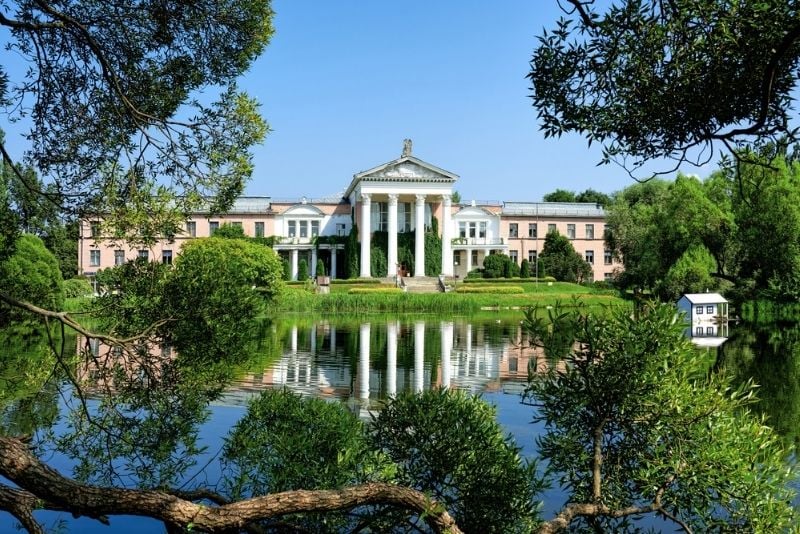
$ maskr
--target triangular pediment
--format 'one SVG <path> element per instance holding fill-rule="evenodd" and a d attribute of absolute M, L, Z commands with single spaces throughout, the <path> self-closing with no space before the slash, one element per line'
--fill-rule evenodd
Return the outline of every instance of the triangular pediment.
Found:
<path fill-rule="evenodd" d="M 373 182 L 418 183 L 451 184 L 458 180 L 458 175 L 445 170 L 412 156 L 406 156 L 362 172 L 355 174 L 353 180 L 345 193 L 346 197 L 356 187 L 358 183 L 366 181 Z"/>

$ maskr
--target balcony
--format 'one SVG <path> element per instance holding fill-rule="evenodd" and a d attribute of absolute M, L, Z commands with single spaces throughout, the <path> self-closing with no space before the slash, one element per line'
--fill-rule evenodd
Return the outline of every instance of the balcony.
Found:
<path fill-rule="evenodd" d="M 453 246 L 496 246 L 504 244 L 504 238 L 496 238 L 462 237 L 452 238 L 451 242 Z"/>

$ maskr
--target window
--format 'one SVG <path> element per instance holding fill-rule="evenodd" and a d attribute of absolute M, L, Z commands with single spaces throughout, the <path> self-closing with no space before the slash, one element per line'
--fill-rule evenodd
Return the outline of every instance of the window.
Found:
<path fill-rule="evenodd" d="M 96 249 L 94 250 L 90 250 L 90 266 L 94 266 L 95 267 L 100 266 L 100 260 L 101 256 L 100 255 L 101 251 Z"/>
<path fill-rule="evenodd" d="M 612 251 L 610 250 L 604 250 L 604 264 L 607 265 L 611 265 L 612 263 Z"/>
<path fill-rule="evenodd" d="M 706 308 L 706 313 L 709 314 L 713 314 L 714 312 L 714 306 L 710 305 L 709 304 Z"/>
<path fill-rule="evenodd" d="M 114 263 L 116 266 L 125 264 L 125 254 L 124 250 L 115 250 L 114 255 L 114 259 L 115 257 Z"/>
<path fill-rule="evenodd" d="M 346 229 L 346 225 L 343 223 L 337 223 L 336 225 L 336 229 L 337 235 L 341 236 L 345 236 Z"/>
<path fill-rule="evenodd" d="M 404 232 L 410 232 L 411 230 L 412 213 L 411 208 L 411 203 L 401 203 L 401 211 L 400 215 L 402 218 L 402 223 L 401 230 Z"/>
<path fill-rule="evenodd" d="M 188 236 L 192 237 L 196 237 L 196 222 L 194 221 L 187 221 L 186 224 L 186 232 Z"/>
<path fill-rule="evenodd" d="M 215 234 L 219 227 L 219 222 L 217 221 L 211 221 L 209 222 L 210 230 L 210 235 L 212 236 Z"/>
<path fill-rule="evenodd" d="M 255 223 L 255 237 L 261 238 L 264 237 L 265 223 L 263 222 L 258 221 L 256 222 Z"/>
<path fill-rule="evenodd" d="M 466 222 L 459 222 L 459 237 L 462 238 L 466 238 L 467 234 L 466 235 L 466 231 L 467 225 L 466 227 Z"/>
<path fill-rule="evenodd" d="M 712 336 L 714 333 L 713 328 L 712 326 L 708 326 L 707 328 L 706 326 L 706 334 L 710 336 Z"/>
<path fill-rule="evenodd" d="M 695 331 L 695 335 L 700 336 L 704 335 L 703 334 L 703 328 L 702 326 L 698 326 Z"/>
<path fill-rule="evenodd" d="M 557 231 L 556 224 L 552 223 L 551 223 L 549 224 L 548 225 L 548 233 L 549 233 Z"/>
<path fill-rule="evenodd" d="M 315 237 L 319 235 L 319 229 L 320 221 L 311 221 L 311 237 Z"/>
<path fill-rule="evenodd" d="M 383 202 L 376 203 L 378 218 L 376 231 L 388 231 L 388 203 Z"/>
<path fill-rule="evenodd" d="M 459 250 L 455 250 L 457 251 L 453 251 L 453 261 L 454 265 L 460 265 L 461 251 Z"/>
<path fill-rule="evenodd" d="M 148 260 L 149 255 L 149 251 L 145 249 L 142 249 L 138 251 L 138 256 L 139 258 L 144 260 Z"/>
<path fill-rule="evenodd" d="M 613 273 L 607 272 L 605 273 L 604 274 L 604 280 L 608 282 L 614 281 L 613 280 Z"/>
<path fill-rule="evenodd" d="M 308 237 L 308 221 L 304 220 L 300 220 L 302 221 L 299 221 L 299 236 L 300 238 L 304 238 Z"/>
<path fill-rule="evenodd" d="M 696 306 L 696 314 L 700 315 L 703 314 L 703 306 Z"/>
<path fill-rule="evenodd" d="M 90 226 L 91 236 L 93 238 L 99 238 L 100 236 L 100 231 L 101 227 L 99 222 L 91 222 Z"/>
<path fill-rule="evenodd" d="M 473 268 L 475 268 L 479 267 L 478 262 L 478 252 L 477 250 L 473 250 L 472 252 L 471 250 L 471 263 Z"/>
<path fill-rule="evenodd" d="M 510 238 L 514 238 L 518 237 L 518 224 L 516 223 L 510 223 L 509 228 L 509 236 Z"/>
<path fill-rule="evenodd" d="M 529 223 L 528 233 L 528 237 L 531 238 L 537 238 L 537 223 Z"/>
<path fill-rule="evenodd" d="M 576 225 L 574 224 L 567 224 L 567 237 L 570 239 L 575 239 L 576 235 Z"/>
<path fill-rule="evenodd" d="M 585 253 L 585 261 L 590 264 L 594 264 L 594 254 L 593 250 L 586 250 Z"/>
<path fill-rule="evenodd" d="M 292 220 L 288 220 L 288 237 L 296 237 L 297 233 L 296 232 L 296 221 Z"/>
<path fill-rule="evenodd" d="M 516 264 L 518 259 L 518 251 L 514 250 L 510 251 L 509 252 L 509 256 L 512 261 Z"/>
<path fill-rule="evenodd" d="M 163 250 L 162 253 L 162 263 L 168 265 L 172 264 L 172 250 Z"/>
<path fill-rule="evenodd" d="M 586 224 L 585 227 L 585 238 L 588 239 L 594 239 L 594 224 Z"/>
<path fill-rule="evenodd" d="M 535 250 L 530 250 L 528 254 L 528 259 L 529 263 L 536 263 L 537 259 L 537 251 Z"/>
<path fill-rule="evenodd" d="M 479 238 L 484 238 L 486 237 L 487 223 L 483 221 L 479 223 Z"/>
<path fill-rule="evenodd" d="M 476 223 L 474 222 L 470 222 L 469 225 L 469 237 L 471 238 L 475 238 L 477 234 L 476 231 Z"/>

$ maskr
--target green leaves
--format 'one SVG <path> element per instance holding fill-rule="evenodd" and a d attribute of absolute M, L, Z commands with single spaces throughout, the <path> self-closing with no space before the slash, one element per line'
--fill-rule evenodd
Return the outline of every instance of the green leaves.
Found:
<path fill-rule="evenodd" d="M 620 312 L 604 317 L 554 311 L 546 318 L 529 313 L 524 324 L 537 344 L 547 346 L 551 330 L 562 329 L 573 333 L 568 353 L 560 365 L 552 365 L 545 373 L 531 376 L 526 396 L 541 409 L 538 418 L 547 425 L 547 432 L 538 441 L 540 453 L 571 493 L 570 502 L 603 504 L 607 511 L 598 511 L 591 521 L 607 530 L 625 529 L 626 519 L 612 519 L 613 510 L 656 505 L 666 520 L 679 521 L 699 531 L 721 529 L 776 532 L 792 523 L 792 493 L 787 484 L 794 478 L 794 467 L 786 468 L 786 451 L 781 448 L 775 433 L 747 410 L 753 399 L 753 386 L 750 382 L 733 389 L 725 375 L 710 373 L 685 338 L 672 306 L 647 306 L 637 319 Z M 588 525 L 580 518 L 574 526 Z"/>

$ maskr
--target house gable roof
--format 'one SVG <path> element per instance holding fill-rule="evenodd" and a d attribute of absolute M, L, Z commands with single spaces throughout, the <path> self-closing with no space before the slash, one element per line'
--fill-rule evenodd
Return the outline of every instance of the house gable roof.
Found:
<path fill-rule="evenodd" d="M 319 217 L 324 217 L 324 212 L 317 207 L 306 203 L 302 203 L 300 204 L 296 204 L 285 210 L 280 216 L 292 215 L 296 216 L 300 215 L 304 216 Z"/>
<path fill-rule="evenodd" d="M 499 215 L 481 207 L 473 206 L 467 206 L 463 207 L 455 213 L 453 215 L 454 218 L 477 217 L 485 217 L 487 216 L 495 218 L 499 217 Z"/>
<path fill-rule="evenodd" d="M 405 156 L 392 161 L 356 174 L 344 194 L 346 198 L 353 192 L 361 181 L 407 183 L 428 183 L 451 184 L 458 180 L 458 175 L 445 170 L 412 156 Z"/>
<path fill-rule="evenodd" d="M 723 296 L 718 293 L 699 293 L 697 294 L 685 294 L 680 298 L 684 300 L 684 298 L 693 304 L 709 304 L 724 303 L 728 302 Z"/>

